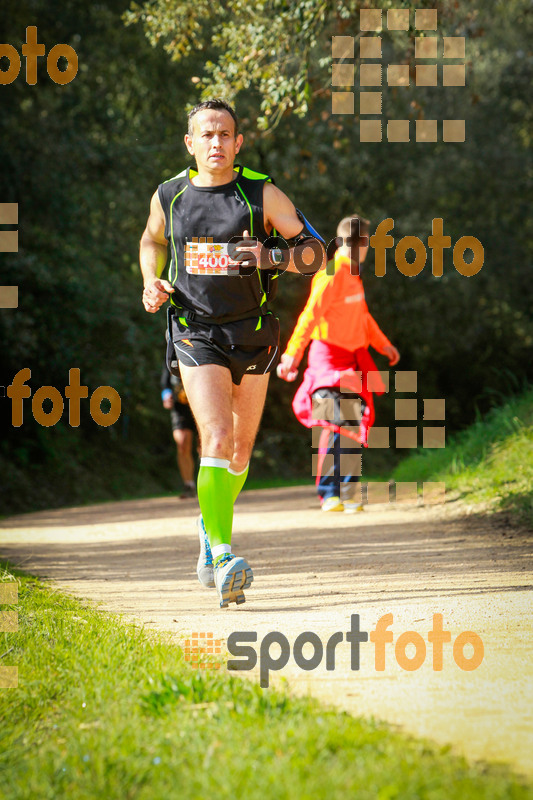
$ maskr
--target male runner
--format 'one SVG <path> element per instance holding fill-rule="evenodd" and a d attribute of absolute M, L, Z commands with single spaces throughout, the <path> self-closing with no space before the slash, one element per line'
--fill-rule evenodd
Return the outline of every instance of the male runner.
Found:
<path fill-rule="evenodd" d="M 278 361 L 279 324 L 267 306 L 277 276 L 272 253 L 261 245 L 274 230 L 286 240 L 290 250 L 276 253 L 289 271 L 313 273 L 326 264 L 323 242 L 318 259 L 312 248 L 320 238 L 281 190 L 266 176 L 233 164 L 243 142 L 234 108 L 220 100 L 210 100 L 196 106 L 189 114 L 189 128 L 184 140 L 187 148 L 196 161 L 196 170 L 190 167 L 157 188 L 151 200 L 150 214 L 140 244 L 140 263 L 144 281 L 143 302 L 146 312 L 155 313 L 170 298 L 172 314 L 169 329 L 169 350 L 171 370 L 177 363 L 200 434 L 201 456 L 197 485 L 201 516 L 198 522 L 201 549 L 197 572 L 202 584 L 217 587 L 221 608 L 231 602 L 242 603 L 254 576 L 248 562 L 231 554 L 233 505 L 247 477 L 249 462 L 265 400 L 269 375 Z M 160 279 L 170 246 L 171 256 L 168 280 Z"/>
<path fill-rule="evenodd" d="M 337 236 L 343 241 L 327 271 L 314 276 L 306 306 L 300 315 L 277 370 L 278 376 L 290 382 L 296 379 L 300 362 L 308 343 L 312 340 L 304 379 L 294 398 L 293 408 L 298 419 L 307 427 L 320 425 L 324 429 L 320 438 L 317 477 L 317 491 L 323 511 L 362 511 L 361 502 L 355 497 L 353 484 L 359 481 L 361 445 L 366 445 L 368 430 L 374 420 L 373 391 L 382 395 L 384 389 L 376 367 L 368 351 L 369 346 L 386 355 L 392 367 L 399 361 L 400 354 L 380 329 L 368 310 L 360 274 L 368 249 L 369 222 L 356 215 L 342 219 L 337 228 Z M 374 373 L 372 390 L 366 385 L 368 372 Z M 324 466 L 328 454 L 331 462 L 328 467 Z M 321 412 L 320 407 L 325 408 L 329 406 L 328 411 Z M 354 392 L 346 392 L 352 384 Z"/>
<path fill-rule="evenodd" d="M 176 444 L 178 469 L 183 483 L 183 489 L 180 495 L 180 499 L 187 499 L 196 497 L 196 485 L 194 479 L 194 460 L 192 450 L 194 432 L 196 428 L 185 391 L 180 377 L 171 374 L 165 362 L 161 375 L 161 394 L 163 406 L 170 411 L 170 415 L 173 438 Z"/>

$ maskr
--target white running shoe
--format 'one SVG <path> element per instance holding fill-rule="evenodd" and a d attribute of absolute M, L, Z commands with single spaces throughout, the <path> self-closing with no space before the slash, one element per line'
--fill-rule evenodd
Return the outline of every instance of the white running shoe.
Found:
<path fill-rule="evenodd" d="M 209 540 L 207 534 L 201 513 L 197 520 L 197 526 L 200 543 L 200 552 L 197 564 L 197 575 L 200 582 L 203 586 L 210 588 L 215 588 L 213 561 Z"/>
<path fill-rule="evenodd" d="M 227 553 L 218 562 L 214 568 L 214 574 L 215 584 L 218 592 L 221 608 L 226 608 L 231 601 L 240 604 L 245 602 L 244 589 L 249 588 L 253 580 L 253 573 L 247 561 L 243 558 Z"/>
<path fill-rule="evenodd" d="M 342 512 L 344 509 L 344 505 L 339 496 L 335 496 L 324 499 L 322 506 L 322 511 L 327 512 Z"/>
<path fill-rule="evenodd" d="M 354 513 L 363 512 L 364 508 L 362 503 L 355 501 L 344 501 L 344 513 Z"/>

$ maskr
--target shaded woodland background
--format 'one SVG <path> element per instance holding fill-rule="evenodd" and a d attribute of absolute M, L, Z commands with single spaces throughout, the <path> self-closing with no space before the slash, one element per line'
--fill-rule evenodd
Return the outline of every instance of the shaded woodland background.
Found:
<path fill-rule="evenodd" d="M 431 276 L 430 259 L 420 276 L 408 279 L 396 270 L 391 250 L 385 278 L 375 278 L 371 250 L 363 274 L 369 309 L 403 355 L 398 368 L 419 371 L 418 398 L 446 398 L 446 431 L 456 431 L 533 380 L 530 187 L 531 159 L 532 9 L 526 0 L 467 2 L 373 3 L 374 8 L 438 8 L 440 35 L 466 36 L 467 88 L 383 89 L 385 115 L 391 118 L 466 118 L 466 143 L 359 143 L 358 116 L 331 116 L 331 35 L 358 35 L 360 2 L 337 5 L 317 0 L 211 4 L 189 0 L 161 0 L 130 8 L 128 0 L 51 4 L 41 0 L 3 0 L 0 21 L 0 40 L 21 51 L 27 25 L 35 25 L 47 51 L 56 43 L 69 43 L 79 54 L 79 74 L 68 86 L 58 86 L 47 76 L 45 59 L 39 59 L 37 86 L 26 84 L 24 62 L 16 82 L 0 87 L 0 202 L 19 203 L 19 253 L 0 253 L 0 285 L 19 285 L 19 309 L 0 309 L 0 385 L 7 386 L 21 367 L 32 368 L 31 388 L 52 384 L 63 393 L 70 367 L 78 367 L 90 393 L 100 385 L 112 385 L 122 396 L 122 417 L 107 430 L 95 425 L 86 406 L 79 429 L 68 426 L 68 411 L 54 428 L 36 424 L 27 400 L 23 427 L 12 428 L 10 400 L 0 396 L 5 418 L 0 445 L 0 513 L 172 490 L 178 483 L 168 417 L 160 402 L 159 377 L 164 351 L 164 314 L 148 316 L 142 308 L 137 252 L 151 197 L 158 184 L 191 163 L 182 141 L 187 107 L 214 93 L 235 100 L 246 138 L 240 162 L 270 174 L 329 241 L 340 217 L 357 210 L 372 220 L 373 229 L 382 218 L 393 217 L 395 241 L 408 234 L 427 240 L 433 217 L 441 217 L 452 244 L 463 235 L 477 236 L 485 248 L 485 265 L 478 275 L 465 279 L 454 270 L 449 249 L 442 279 Z M 295 421 L 290 406 L 295 387 L 273 378 L 253 464 L 254 477 L 310 477 L 310 434 Z M 309 278 L 283 275 L 275 307 L 282 324 L 283 346 L 308 295 Z M 414 63 L 412 37 L 384 32 L 384 63 Z M 386 474 L 407 451 L 369 452 L 366 470 Z M 379 400 L 379 425 L 394 424 L 394 395 Z"/>

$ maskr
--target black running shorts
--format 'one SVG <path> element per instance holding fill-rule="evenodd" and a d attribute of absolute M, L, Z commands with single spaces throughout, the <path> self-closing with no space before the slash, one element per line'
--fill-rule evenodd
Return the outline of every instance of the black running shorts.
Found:
<path fill-rule="evenodd" d="M 173 342 L 175 353 L 178 360 L 186 366 L 198 366 L 210 364 L 216 364 L 230 369 L 233 384 L 240 385 L 243 375 L 256 375 L 269 373 L 275 369 L 279 360 L 279 348 L 277 344 L 273 345 L 256 347 L 243 345 L 220 344 L 207 337 L 200 337 L 196 334 L 194 338 L 177 340 Z"/>
<path fill-rule="evenodd" d="M 189 405 L 176 402 L 170 411 L 170 414 L 172 430 L 188 430 L 195 431 L 196 427 L 192 413 Z"/>

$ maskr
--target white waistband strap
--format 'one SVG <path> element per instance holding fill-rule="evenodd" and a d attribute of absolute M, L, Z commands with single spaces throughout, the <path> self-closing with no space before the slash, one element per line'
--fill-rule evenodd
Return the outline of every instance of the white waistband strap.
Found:
<path fill-rule="evenodd" d="M 210 457 L 201 457 L 200 462 L 200 466 L 205 466 L 222 468 L 228 470 L 230 462 L 229 460 Z"/>
<path fill-rule="evenodd" d="M 221 544 L 214 546 L 211 550 L 213 558 L 216 558 L 227 553 L 231 553 L 231 546 L 228 544 Z"/>
<path fill-rule="evenodd" d="M 244 469 L 239 472 L 236 471 L 228 467 L 228 472 L 233 475 L 235 476 L 239 476 L 243 474 L 247 470 L 249 466 L 249 461 L 244 468 Z"/>

